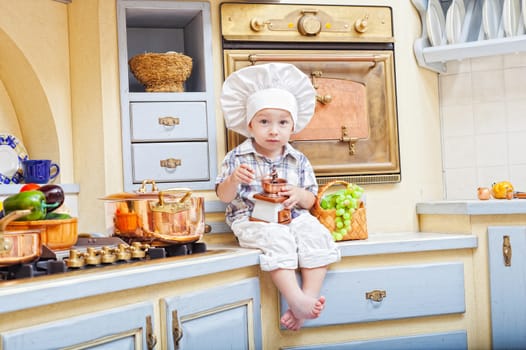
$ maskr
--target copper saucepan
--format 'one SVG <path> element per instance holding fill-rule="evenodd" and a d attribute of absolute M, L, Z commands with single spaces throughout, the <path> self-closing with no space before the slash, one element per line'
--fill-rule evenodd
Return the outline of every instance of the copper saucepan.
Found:
<path fill-rule="evenodd" d="M 40 230 L 15 231 L 7 232 L 6 229 L 7 225 L 12 221 L 22 216 L 27 215 L 32 211 L 30 210 L 17 210 L 8 214 L 0 220 L 0 267 L 8 266 L 16 264 L 27 263 L 35 260 L 41 256 L 42 246 L 40 238 Z"/>

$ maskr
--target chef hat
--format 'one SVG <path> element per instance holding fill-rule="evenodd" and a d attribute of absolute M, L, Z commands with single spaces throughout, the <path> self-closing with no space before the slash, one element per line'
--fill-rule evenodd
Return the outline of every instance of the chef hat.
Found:
<path fill-rule="evenodd" d="M 227 128 L 246 136 L 250 136 L 248 125 L 255 114 L 261 109 L 270 108 L 282 109 L 290 112 L 294 123 L 293 133 L 298 133 L 308 124 L 314 112 L 316 101 L 316 93 L 307 75 L 291 64 L 283 63 L 269 63 L 265 64 L 250 66 L 234 72 L 224 81 L 221 99 L 221 104 Z"/>

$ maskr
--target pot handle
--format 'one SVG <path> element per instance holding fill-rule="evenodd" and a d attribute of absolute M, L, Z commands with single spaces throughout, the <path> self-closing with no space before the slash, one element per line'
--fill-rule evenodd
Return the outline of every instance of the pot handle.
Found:
<path fill-rule="evenodd" d="M 9 252 L 12 247 L 12 241 L 4 239 L 4 233 L 8 224 L 13 221 L 20 217 L 27 215 L 31 213 L 31 209 L 26 209 L 24 210 L 16 210 L 9 213 L 0 220 L 0 256 L 5 252 Z"/>
<path fill-rule="evenodd" d="M 146 193 L 146 186 L 147 184 L 151 184 L 151 192 L 157 192 L 158 190 L 158 189 L 154 180 L 149 179 L 142 181 L 141 187 L 136 191 L 139 193 Z"/>

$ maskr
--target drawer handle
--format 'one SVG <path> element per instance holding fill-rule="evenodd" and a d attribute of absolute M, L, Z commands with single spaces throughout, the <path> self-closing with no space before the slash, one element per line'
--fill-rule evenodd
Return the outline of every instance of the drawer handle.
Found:
<path fill-rule="evenodd" d="M 180 119 L 177 117 L 173 117 L 167 116 L 165 117 L 159 117 L 158 120 L 159 124 L 165 126 L 169 126 L 169 127 L 177 125 L 181 124 L 180 123 Z"/>
<path fill-rule="evenodd" d="M 365 297 L 367 299 L 373 300 L 373 301 L 377 302 L 381 302 L 386 296 L 386 291 L 382 290 L 374 290 L 370 292 L 366 292 Z"/>
<path fill-rule="evenodd" d="M 181 166 L 182 163 L 180 159 L 170 158 L 164 160 L 160 160 L 160 166 L 163 167 L 167 168 L 174 169 L 178 166 Z"/>

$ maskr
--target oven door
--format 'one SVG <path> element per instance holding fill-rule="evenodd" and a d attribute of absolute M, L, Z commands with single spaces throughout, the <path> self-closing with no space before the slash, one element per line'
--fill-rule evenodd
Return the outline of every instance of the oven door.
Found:
<path fill-rule="evenodd" d="M 309 124 L 301 133 L 294 135 L 291 144 L 306 155 L 312 164 L 319 182 L 323 184 L 334 180 L 342 180 L 359 184 L 400 182 L 400 167 L 393 54 L 393 50 L 349 50 L 345 51 L 325 50 L 289 50 L 245 49 L 224 49 L 225 78 L 232 72 L 249 65 L 273 62 L 287 62 L 295 65 L 311 78 L 313 85 L 317 90 L 317 103 L 314 116 Z M 243 141 L 243 136 L 229 130 L 227 137 L 228 151 Z"/>

